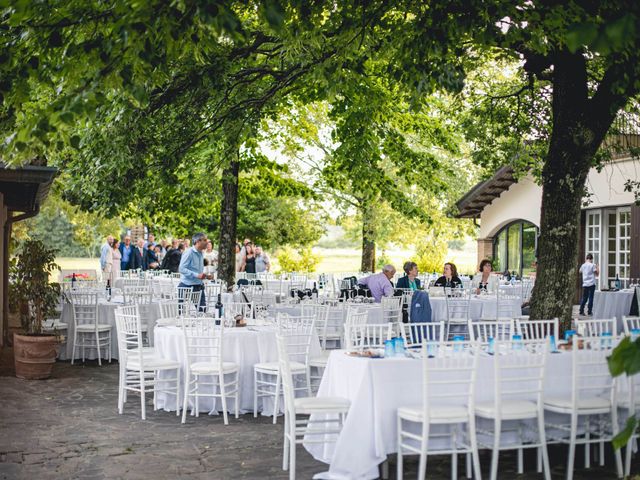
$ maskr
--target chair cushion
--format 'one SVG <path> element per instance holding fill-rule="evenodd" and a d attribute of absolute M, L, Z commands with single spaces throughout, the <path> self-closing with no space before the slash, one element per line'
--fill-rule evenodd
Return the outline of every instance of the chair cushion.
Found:
<path fill-rule="evenodd" d="M 455 423 L 468 421 L 469 415 L 468 410 L 466 406 L 435 406 L 429 409 L 429 413 L 430 423 Z M 410 407 L 402 407 L 398 409 L 398 414 L 400 418 L 415 422 L 423 422 L 423 406 L 412 406 Z"/>
<path fill-rule="evenodd" d="M 272 372 L 275 374 L 279 369 L 279 362 L 266 362 L 264 363 L 258 363 L 254 365 L 254 369 L 260 371 L 266 371 L 267 373 Z M 290 366 L 292 373 L 298 373 L 306 371 L 306 366 L 299 362 L 290 362 Z"/>
<path fill-rule="evenodd" d="M 350 400 L 339 397 L 306 397 L 293 399 L 296 412 L 301 414 L 310 413 L 322 413 L 324 412 L 335 413 L 348 412 L 350 405 Z"/>
<path fill-rule="evenodd" d="M 144 355 L 142 369 L 146 371 L 180 369 L 181 365 L 179 362 L 155 356 L 145 357 Z M 138 355 L 127 356 L 127 361 L 126 368 L 139 371 L 141 368 Z"/>
<path fill-rule="evenodd" d="M 588 410 L 590 411 L 595 410 L 604 413 L 608 412 L 611 408 L 611 402 L 606 398 L 594 396 L 595 397 L 579 398 L 577 402 L 577 406 L 578 410 Z M 549 397 L 544 399 L 544 408 L 553 411 L 566 411 L 571 412 L 572 408 L 571 396 L 566 397 Z"/>
<path fill-rule="evenodd" d="M 207 362 L 196 362 L 190 365 L 190 369 L 191 373 L 201 375 L 211 374 L 215 374 L 219 373 L 219 366 L 217 363 Z M 238 371 L 238 364 L 231 362 L 223 362 L 222 369 L 224 373 L 230 373 Z"/>
<path fill-rule="evenodd" d="M 523 401 L 503 401 L 500 408 L 501 418 L 505 420 L 510 420 L 531 418 L 535 418 L 537 415 L 537 407 L 535 403 L 531 401 L 521 400 Z M 475 405 L 475 411 L 476 415 L 486 418 L 495 418 L 496 416 L 495 404 L 492 402 L 480 402 Z"/>
<path fill-rule="evenodd" d="M 75 330 L 79 332 L 85 333 L 88 332 L 94 332 L 96 327 L 92 324 L 83 324 L 81 325 L 77 325 Z M 98 324 L 97 327 L 98 331 L 102 332 L 105 331 L 110 331 L 112 328 L 112 326 L 107 324 Z"/>

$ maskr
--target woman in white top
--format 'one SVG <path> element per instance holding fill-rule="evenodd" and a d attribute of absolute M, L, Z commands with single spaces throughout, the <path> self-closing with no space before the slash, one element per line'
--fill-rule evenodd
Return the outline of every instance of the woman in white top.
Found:
<path fill-rule="evenodd" d="M 488 292 L 489 291 L 492 268 L 491 262 L 487 259 L 483 259 L 479 266 L 479 273 L 476 274 L 473 279 L 473 285 L 476 286 L 476 294 L 478 294 L 482 291 Z"/>
<path fill-rule="evenodd" d="M 120 242 L 116 239 L 113 240 L 111 252 L 107 256 L 108 258 L 107 263 L 110 257 L 112 263 L 110 276 L 111 286 L 113 287 L 116 279 L 120 276 L 121 266 L 121 253 L 118 247 Z"/>
<path fill-rule="evenodd" d="M 236 272 L 239 272 L 241 268 L 243 261 L 243 254 L 241 253 L 241 249 L 239 244 L 236 244 L 235 251 L 235 268 Z"/>

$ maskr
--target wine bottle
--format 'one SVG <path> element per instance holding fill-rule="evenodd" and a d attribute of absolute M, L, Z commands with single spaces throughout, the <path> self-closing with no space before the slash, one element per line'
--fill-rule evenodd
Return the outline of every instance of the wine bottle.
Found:
<path fill-rule="evenodd" d="M 214 307 L 217 315 L 217 318 L 222 319 L 223 317 L 223 305 L 221 301 L 221 295 L 220 292 L 217 296 L 217 301 Z"/>
<path fill-rule="evenodd" d="M 615 282 L 615 286 L 616 290 L 620 290 L 621 286 L 621 283 L 619 278 L 619 274 L 617 273 L 616 272 Z"/>
<path fill-rule="evenodd" d="M 110 279 L 107 279 L 106 288 L 106 296 L 108 301 L 110 301 L 112 292 L 111 289 Z"/>
<path fill-rule="evenodd" d="M 76 277 L 75 273 L 72 273 L 71 284 L 71 288 L 74 289 L 75 287 Z"/>
<path fill-rule="evenodd" d="M 318 298 L 318 291 L 317 287 L 316 282 L 314 282 L 312 292 L 312 298 L 315 300 L 319 299 Z"/>

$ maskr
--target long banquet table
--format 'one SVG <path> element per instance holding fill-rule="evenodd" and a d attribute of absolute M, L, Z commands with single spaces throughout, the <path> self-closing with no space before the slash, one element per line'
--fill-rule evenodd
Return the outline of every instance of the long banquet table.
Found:
<path fill-rule="evenodd" d="M 366 359 L 348 356 L 341 349 L 331 353 L 317 396 L 338 396 L 350 399 L 351 406 L 344 425 L 336 443 L 321 444 L 315 443 L 305 443 L 305 447 L 315 459 L 330 465 L 328 471 L 313 478 L 348 479 L 378 479 L 378 465 L 386 460 L 388 454 L 396 452 L 397 431 L 396 418 L 397 409 L 403 406 L 420 405 L 422 401 L 422 360 L 409 358 Z M 566 395 L 570 394 L 572 357 L 570 353 L 560 353 L 549 356 L 545 384 L 545 395 Z M 482 353 L 479 361 L 476 394 L 476 401 L 493 401 L 493 357 Z"/>
<path fill-rule="evenodd" d="M 274 326 L 249 326 L 240 328 L 228 328 L 224 330 L 223 345 L 223 361 L 236 363 L 239 367 L 239 379 L 240 385 L 239 400 L 241 413 L 253 412 L 254 396 L 254 383 L 253 366 L 258 363 L 277 361 L 276 330 Z M 156 326 L 155 331 L 155 348 L 159 355 L 165 358 L 180 361 L 183 365 L 181 376 L 184 371 L 184 336 L 181 328 L 174 326 Z M 157 396 L 157 407 L 169 411 L 176 411 L 176 395 L 159 392 Z M 199 401 L 199 407 L 202 412 L 214 412 L 222 410 L 221 406 L 214 404 L 214 397 L 202 397 Z M 257 408 L 267 415 L 271 415 L 273 408 L 273 400 L 269 397 L 261 397 Z M 320 343 L 316 332 L 313 334 L 310 351 L 310 357 L 321 355 Z M 234 398 L 230 397 L 226 399 L 228 412 L 234 412 L 235 408 Z M 201 390 L 205 392 L 214 387 L 202 385 Z M 280 401 L 280 414 L 284 405 Z M 193 405 L 190 399 L 189 406 Z M 205 382 L 211 381 L 205 378 Z"/>

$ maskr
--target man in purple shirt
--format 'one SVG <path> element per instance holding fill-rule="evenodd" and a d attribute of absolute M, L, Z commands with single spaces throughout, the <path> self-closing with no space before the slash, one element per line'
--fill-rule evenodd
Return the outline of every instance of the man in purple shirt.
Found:
<path fill-rule="evenodd" d="M 392 296 L 394 292 L 394 289 L 391 283 L 391 278 L 393 278 L 396 272 L 394 265 L 385 265 L 383 268 L 381 273 L 371 275 L 368 277 L 360 279 L 357 284 L 368 287 L 372 295 L 377 303 L 381 302 L 381 298 L 384 296 Z"/>

